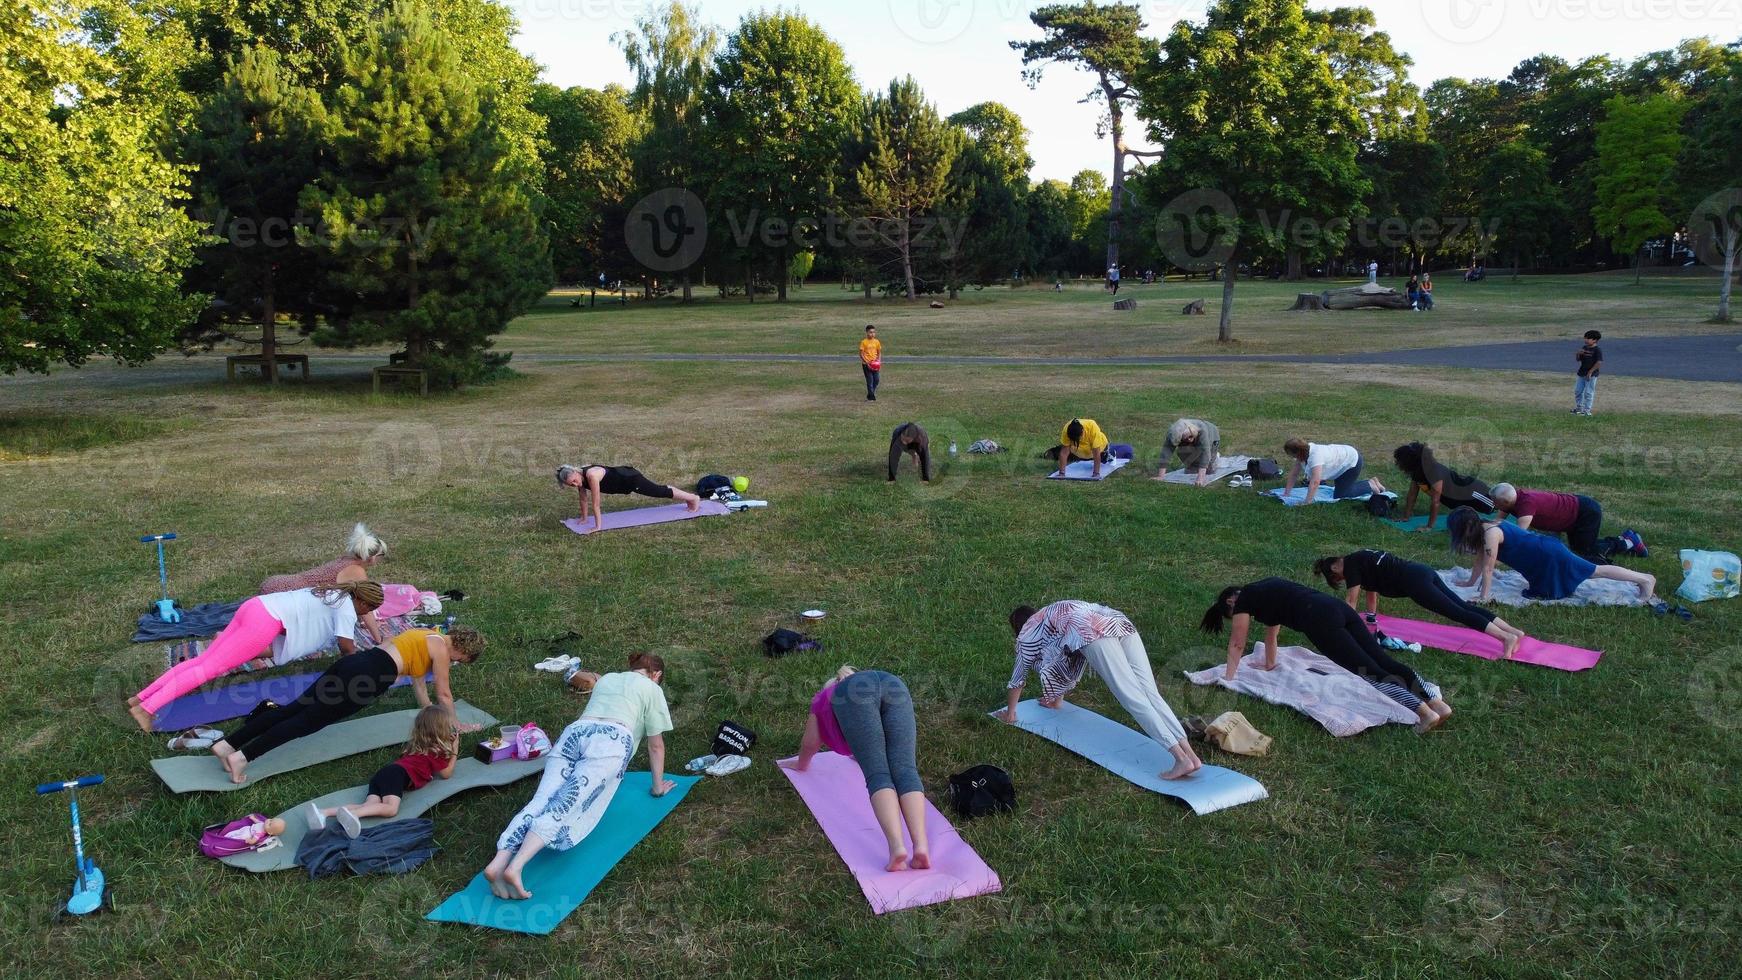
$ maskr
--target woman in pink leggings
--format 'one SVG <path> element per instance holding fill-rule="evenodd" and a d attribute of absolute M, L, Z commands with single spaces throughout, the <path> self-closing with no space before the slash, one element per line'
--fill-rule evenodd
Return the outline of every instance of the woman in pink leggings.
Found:
<path fill-rule="evenodd" d="M 359 580 L 321 589 L 306 589 L 254 597 L 243 603 L 229 624 L 200 655 L 178 663 L 129 700 L 129 712 L 144 731 L 151 731 L 155 714 L 171 701 L 271 650 L 274 663 L 280 665 L 307 657 L 337 641 L 341 654 L 352 654 L 359 617 L 377 610 L 385 598 L 379 583 Z"/>

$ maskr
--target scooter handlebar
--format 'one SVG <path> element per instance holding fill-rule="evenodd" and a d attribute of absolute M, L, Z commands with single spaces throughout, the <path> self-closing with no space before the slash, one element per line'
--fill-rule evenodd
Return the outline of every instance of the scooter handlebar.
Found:
<path fill-rule="evenodd" d="M 177 536 L 174 532 L 154 535 L 141 536 L 140 541 L 143 543 L 151 543 L 161 541 L 176 540 Z"/>
<path fill-rule="evenodd" d="M 39 795 L 44 795 L 62 791 L 76 787 L 86 787 L 100 784 L 105 781 L 105 777 L 100 774 L 82 776 L 73 780 L 62 782 L 39 784 L 34 792 Z"/>

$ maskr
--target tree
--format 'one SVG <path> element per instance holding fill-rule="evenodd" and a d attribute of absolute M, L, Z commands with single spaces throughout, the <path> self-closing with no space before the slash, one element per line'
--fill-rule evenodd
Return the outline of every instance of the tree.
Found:
<path fill-rule="evenodd" d="M 868 209 L 865 217 L 877 219 L 882 227 L 893 233 L 891 244 L 900 263 L 907 300 L 917 298 L 914 273 L 915 233 L 943 200 L 953 165 L 965 142 L 963 135 L 943 120 L 933 105 L 927 102 L 917 83 L 910 76 L 891 82 L 888 91 L 872 97 L 866 106 L 864 140 L 869 148 L 868 158 L 855 175 L 858 197 Z"/>
<path fill-rule="evenodd" d="M 541 83 L 532 91 L 532 109 L 544 118 L 543 182 L 546 199 L 544 222 L 549 234 L 553 265 L 560 281 L 576 282 L 603 271 L 621 276 L 631 265 L 621 228 L 634 186 L 631 159 L 639 129 L 621 88 L 612 87 L 603 91 L 578 87 L 563 89 Z"/>
<path fill-rule="evenodd" d="M 263 380 L 276 382 L 277 322 L 279 311 L 310 312 L 315 272 L 314 254 L 297 242 L 299 195 L 317 177 L 323 110 L 318 93 L 297 83 L 272 49 L 254 45 L 244 50 L 216 91 L 201 106 L 187 144 L 188 160 L 197 167 L 196 199 L 217 233 L 217 242 L 200 252 L 199 276 L 239 319 L 256 319 L 259 325 Z"/>
<path fill-rule="evenodd" d="M 1318 219 L 1322 224 L 1348 215 L 1369 188 L 1356 159 L 1367 126 L 1355 80 L 1337 75 L 1331 56 L 1330 27 L 1305 13 L 1303 0 L 1213 0 L 1201 26 L 1181 21 L 1163 43 L 1163 61 L 1143 85 L 1139 113 L 1148 123 L 1151 139 L 1167 148 L 1164 157 L 1146 169 L 1147 198 L 1162 202 L 1183 191 L 1204 190 L 1228 201 L 1227 212 L 1213 219 L 1226 255 L 1219 340 L 1231 341 L 1234 291 L 1240 262 L 1247 257 L 1280 254 L 1284 246 L 1277 236 L 1283 217 Z"/>
<path fill-rule="evenodd" d="M 201 232 L 182 209 L 187 197 L 188 169 L 165 158 L 161 139 L 174 99 L 167 85 L 182 54 L 172 31 L 154 31 L 152 23 L 123 4 L 95 0 L 25 0 L 0 10 L 0 372 L 47 372 L 56 362 L 78 366 L 97 356 L 139 364 L 168 346 L 205 300 L 182 292 L 181 281 Z M 103 32 L 96 36 L 89 28 L 100 20 Z"/>
<path fill-rule="evenodd" d="M 1640 100 L 1618 95 L 1607 104 L 1607 119 L 1597 128 L 1597 204 L 1593 215 L 1598 231 L 1608 237 L 1618 253 L 1634 253 L 1637 284 L 1639 280 L 1643 245 L 1652 235 L 1668 236 L 1677 226 L 1665 212 L 1669 205 L 1674 169 L 1682 144 L 1680 125 L 1685 106 L 1675 95 L 1655 95 Z"/>
<path fill-rule="evenodd" d="M 984 102 L 952 115 L 948 121 L 964 130 L 979 150 L 985 161 L 997 170 L 997 176 L 1002 183 L 1022 192 L 1027 189 L 1034 162 L 1028 150 L 1028 130 L 1016 112 L 999 102 Z"/>
<path fill-rule="evenodd" d="M 1102 258 L 1099 231 L 1107 227 L 1106 222 L 1111 209 L 1111 194 L 1107 179 L 1101 172 L 1094 170 L 1078 171 L 1069 183 L 1065 202 L 1071 233 L 1070 247 L 1067 253 L 1069 266 L 1075 274 L 1085 270 L 1099 273 L 1101 269 L 1098 264 Z"/>
<path fill-rule="evenodd" d="M 631 110 L 638 114 L 645 131 L 633 152 L 636 186 L 642 195 L 669 188 L 692 190 L 705 170 L 702 159 L 702 96 L 705 89 L 709 64 L 720 41 L 717 29 L 699 24 L 697 10 L 673 0 L 656 16 L 649 13 L 636 22 L 636 32 L 614 35 L 637 81 L 628 98 Z M 692 300 L 690 272 L 686 269 L 678 272 L 684 303 Z"/>
<path fill-rule="evenodd" d="M 1525 140 L 1517 140 L 1506 144 L 1493 153 L 1480 177 L 1482 215 L 1491 223 L 1492 245 L 1512 258 L 1513 280 L 1517 278 L 1526 255 L 1534 261 L 1536 254 L 1550 242 L 1552 229 L 1564 213 L 1558 190 L 1550 174 L 1547 154 Z"/>
<path fill-rule="evenodd" d="M 1069 196 L 1071 188 L 1060 180 L 1046 180 L 1034 187 L 1024 200 L 1029 258 L 1037 274 L 1043 273 L 1056 276 L 1068 268 L 1073 229 Z"/>
<path fill-rule="evenodd" d="M 1715 322 L 1731 321 L 1731 299 L 1742 241 L 1742 158 L 1742 127 L 1736 124 L 1742 117 L 1742 56 L 1733 59 L 1730 80 L 1708 92 L 1690 107 L 1687 117 L 1689 133 L 1678 167 L 1678 184 L 1684 195 L 1684 205 L 1692 209 L 1688 230 L 1690 241 L 1708 260 L 1718 259 L 1723 273 Z"/>
<path fill-rule="evenodd" d="M 786 270 L 793 254 L 801 249 L 794 227 L 819 214 L 834 192 L 837 158 L 845 137 L 851 132 L 862 99 L 840 46 L 816 25 L 794 13 L 766 12 L 745 16 L 713 63 L 702 101 L 710 175 L 710 224 L 727 217 L 728 230 L 742 238 L 736 253 L 744 260 L 747 282 L 758 264 L 775 273 L 780 301 L 787 299 Z"/>
<path fill-rule="evenodd" d="M 318 180 L 302 196 L 303 205 L 320 216 L 320 227 L 308 238 L 333 267 L 332 278 L 358 298 L 352 318 L 328 331 L 332 339 L 350 345 L 388 341 L 403 342 L 410 363 L 435 371 L 439 380 L 455 385 L 480 377 L 498 364 L 483 356 L 494 336 L 550 287 L 549 258 L 531 191 L 537 177 L 519 170 L 513 136 L 499 128 L 494 96 L 460 68 L 461 49 L 436 30 L 429 15 L 408 4 L 395 5 L 344 58 L 326 97 L 330 159 Z"/>
<path fill-rule="evenodd" d="M 1159 151 L 1133 151 L 1125 141 L 1125 112 L 1138 102 L 1138 79 L 1154 71 L 1159 59 L 1158 42 L 1141 34 L 1145 26 L 1138 6 L 1125 4 L 1099 5 L 1092 0 L 1083 3 L 1048 5 L 1030 13 L 1031 22 L 1043 32 L 1039 40 L 1009 42 L 1012 48 L 1021 53 L 1029 86 L 1037 86 L 1047 65 L 1060 62 L 1089 72 L 1096 77 L 1096 87 L 1081 101 L 1101 103 L 1104 114 L 1097 130 L 1100 136 L 1111 136 L 1113 144 L 1113 171 L 1107 221 L 1107 267 L 1118 266 L 1126 192 L 1127 160 L 1159 157 Z"/>
<path fill-rule="evenodd" d="M 948 176 L 946 196 L 937 210 L 945 245 L 940 253 L 942 274 L 952 300 L 964 285 L 989 283 L 1019 273 L 1028 253 L 1027 212 L 1024 207 L 1027 173 L 1018 174 L 1011 165 L 1008 142 L 975 141 L 971 130 L 961 129 L 961 149 Z"/>

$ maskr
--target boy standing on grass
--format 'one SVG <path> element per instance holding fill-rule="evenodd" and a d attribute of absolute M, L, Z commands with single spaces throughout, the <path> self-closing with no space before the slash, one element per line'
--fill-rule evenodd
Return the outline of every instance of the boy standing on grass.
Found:
<path fill-rule="evenodd" d="M 866 387 L 867 400 L 876 401 L 876 391 L 880 382 L 881 357 L 882 347 L 873 324 L 865 327 L 865 338 L 860 342 L 859 350 Z"/>
<path fill-rule="evenodd" d="M 1599 344 L 1602 336 L 1599 331 L 1591 330 L 1584 333 L 1584 345 L 1575 355 L 1578 366 L 1575 388 L 1575 407 L 1571 414 L 1592 417 L 1597 380 L 1603 363 L 1603 354 Z"/>

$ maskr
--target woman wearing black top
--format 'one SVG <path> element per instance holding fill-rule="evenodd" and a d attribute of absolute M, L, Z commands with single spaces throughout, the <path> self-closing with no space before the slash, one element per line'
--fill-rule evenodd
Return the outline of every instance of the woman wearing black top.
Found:
<path fill-rule="evenodd" d="M 1437 572 L 1427 565 L 1407 560 L 1385 551 L 1361 550 L 1342 557 L 1325 557 L 1315 563 L 1314 569 L 1334 589 L 1346 589 L 1347 604 L 1359 613 L 1362 590 L 1368 593 L 1368 616 L 1377 615 L 1379 597 L 1410 599 L 1423 608 L 1447 619 L 1500 640 L 1504 647 L 1503 658 L 1511 660 L 1525 634 L 1501 619 L 1492 611 L 1464 600 L 1449 588 Z"/>
<path fill-rule="evenodd" d="M 1394 452 L 1394 461 L 1398 469 L 1410 478 L 1411 484 L 1406 499 L 1401 520 L 1409 521 L 1420 494 L 1425 488 L 1429 497 L 1429 521 L 1422 530 L 1433 530 L 1442 510 L 1448 513 L 1460 506 L 1468 506 L 1482 514 L 1492 513 L 1494 509 L 1491 489 L 1485 482 L 1475 477 L 1463 475 L 1437 460 L 1431 448 L 1418 441 L 1397 448 Z"/>
<path fill-rule="evenodd" d="M 565 465 L 558 468 L 556 478 L 560 487 L 577 489 L 580 497 L 580 517 L 583 522 L 588 518 L 588 510 L 592 510 L 595 527 L 603 527 L 600 501 L 603 494 L 623 495 L 634 494 L 659 499 L 675 499 L 683 501 L 692 513 L 700 508 L 700 497 L 675 487 L 655 484 L 634 468 L 624 466 L 610 467 L 594 465 L 578 467 Z"/>
<path fill-rule="evenodd" d="M 1225 678 L 1232 681 L 1237 675 L 1253 619 L 1265 625 L 1263 670 L 1275 670 L 1280 630 L 1285 627 L 1301 632 L 1328 659 L 1365 680 L 1418 715 L 1417 732 L 1425 733 L 1441 726 L 1453 713 L 1437 689 L 1429 689 L 1412 669 L 1388 656 L 1353 608 L 1329 595 L 1282 578 L 1268 578 L 1248 585 L 1226 588 L 1202 618 L 1201 627 L 1207 633 L 1220 633 L 1226 620 L 1233 619 Z"/>

